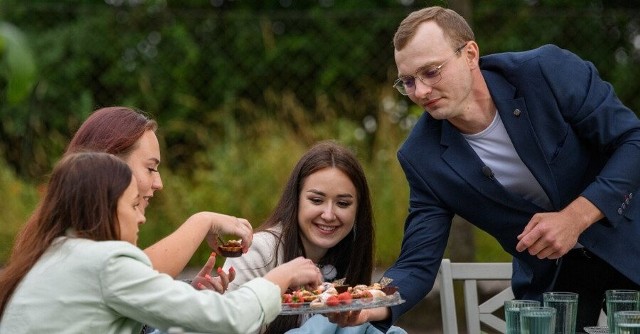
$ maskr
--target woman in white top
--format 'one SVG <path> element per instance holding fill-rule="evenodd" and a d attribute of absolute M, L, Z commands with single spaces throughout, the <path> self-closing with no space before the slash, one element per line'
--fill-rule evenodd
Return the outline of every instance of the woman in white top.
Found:
<path fill-rule="evenodd" d="M 347 148 L 333 141 L 324 141 L 315 145 L 303 155 L 294 168 L 273 213 L 255 232 L 251 249 L 243 257 L 226 259 L 224 269 L 236 268 L 236 279 L 229 284 L 230 291 L 257 277 L 261 277 L 280 264 L 300 256 L 310 259 L 322 270 L 324 282 L 342 278 L 347 285 L 371 284 L 374 257 L 374 221 L 369 189 L 363 169 L 354 154 Z M 309 322 L 306 316 L 280 316 L 267 327 L 261 330 L 265 333 L 284 333 L 288 331 L 299 333 L 381 333 L 370 324 L 342 329 L 331 323 L 323 316 L 315 316 Z M 395 327 L 388 333 L 406 333 L 402 329 Z"/>
<path fill-rule="evenodd" d="M 33 215 L 17 236 L 8 262 L 0 275 L 0 333 L 139 333 L 144 322 L 164 331 L 175 325 L 191 331 L 222 333 L 248 333 L 274 319 L 281 309 L 280 296 L 290 286 L 309 285 L 314 287 L 322 281 L 319 270 L 309 259 L 297 258 L 274 269 L 262 278 L 251 280 L 235 291 L 223 295 L 211 290 L 200 291 L 155 270 L 148 256 L 136 246 L 139 226 L 145 223 L 145 217 L 140 207 L 143 200 L 131 170 L 123 160 L 106 153 L 85 153 L 68 154 L 55 166 L 43 198 Z M 217 224 L 216 230 L 225 233 L 233 233 L 235 222 Z"/>

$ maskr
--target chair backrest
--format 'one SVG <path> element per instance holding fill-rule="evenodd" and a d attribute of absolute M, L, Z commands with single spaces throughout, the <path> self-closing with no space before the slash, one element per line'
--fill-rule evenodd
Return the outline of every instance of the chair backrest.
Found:
<path fill-rule="evenodd" d="M 451 263 L 449 259 L 443 259 L 440 266 L 438 278 L 440 285 L 440 295 L 443 329 L 444 334 L 458 334 L 454 287 L 453 281 L 460 280 L 464 282 L 464 295 L 466 320 L 468 333 L 481 333 L 481 323 L 482 323 L 504 334 L 506 330 L 506 325 L 503 319 L 492 314 L 504 305 L 504 301 L 514 299 L 510 285 L 479 305 L 478 292 L 478 280 L 492 281 L 501 280 L 510 280 L 512 273 L 512 264 L 507 262 L 499 263 Z"/>

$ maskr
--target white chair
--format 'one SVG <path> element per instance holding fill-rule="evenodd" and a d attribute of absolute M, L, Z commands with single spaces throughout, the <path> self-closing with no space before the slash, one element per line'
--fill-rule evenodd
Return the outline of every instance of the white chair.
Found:
<path fill-rule="evenodd" d="M 510 285 L 481 304 L 479 304 L 478 293 L 478 280 L 492 281 L 503 280 L 510 280 L 512 273 L 512 263 L 451 263 L 449 259 L 442 259 L 438 277 L 440 288 L 440 295 L 443 329 L 443 334 L 458 334 L 454 287 L 453 282 L 458 279 L 464 281 L 464 294 L 466 321 L 468 334 L 481 334 L 481 323 L 486 325 L 501 333 L 505 333 L 506 329 L 505 321 L 492 313 L 504 306 L 504 301 L 514 299 Z"/>

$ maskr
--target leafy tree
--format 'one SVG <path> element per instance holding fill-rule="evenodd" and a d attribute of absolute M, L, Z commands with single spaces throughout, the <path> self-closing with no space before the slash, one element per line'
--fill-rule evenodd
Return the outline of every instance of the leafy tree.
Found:
<path fill-rule="evenodd" d="M 176 4 L 164 1 L 80 0 L 63 2 L 3 0 L 0 4 L 4 19 L 18 25 L 30 41 L 39 73 L 36 89 L 31 89 L 28 102 L 0 105 L 0 148 L 9 164 L 24 178 L 33 178 L 45 174 L 79 124 L 94 108 L 116 104 L 132 105 L 149 112 L 160 122 L 166 144 L 171 147 L 165 159 L 173 170 L 189 170 L 195 162 L 193 152 L 207 151 L 211 139 L 224 141 L 230 138 L 232 125 L 241 124 L 246 136 L 261 134 L 262 129 L 251 126 L 259 119 L 275 120 L 292 129 L 307 143 L 322 138 L 308 133 L 303 125 L 310 123 L 328 122 L 338 128 L 340 119 L 362 125 L 351 137 L 362 138 L 370 160 L 374 157 L 374 136 L 382 117 L 390 117 L 385 105 L 396 104 L 392 117 L 409 129 L 414 116 L 424 112 L 396 94 L 390 86 L 396 75 L 391 40 L 398 22 L 409 12 L 424 5 L 441 4 L 459 10 L 472 22 L 483 53 L 530 49 L 546 43 L 555 43 L 594 62 L 604 78 L 612 82 L 622 100 L 635 110 L 640 110 L 640 81 L 636 78 L 640 53 L 636 47 L 640 22 L 638 12 L 625 8 L 629 3 L 588 0 L 529 1 L 431 1 L 427 3 L 395 0 L 295 1 L 259 2 L 214 0 L 210 1 L 188 0 Z M 301 107 L 305 112 L 292 114 L 290 106 Z M 6 85 L 0 85 L 0 93 L 8 94 Z M 29 57 L 16 57 L 22 62 Z"/>
<path fill-rule="evenodd" d="M 35 82 L 35 64 L 32 53 L 22 32 L 13 25 L 7 22 L 0 21 L 0 76 L 3 77 L 6 83 L 6 100 L 11 106 L 22 101 L 28 97 Z"/>

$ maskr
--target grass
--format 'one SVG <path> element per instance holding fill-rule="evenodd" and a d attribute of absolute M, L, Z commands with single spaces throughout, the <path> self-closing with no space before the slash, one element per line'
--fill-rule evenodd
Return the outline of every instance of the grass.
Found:
<path fill-rule="evenodd" d="M 3 263 L 8 257 L 10 252 L 10 248 L 19 229 L 28 218 L 32 211 L 35 207 L 38 200 L 38 188 L 19 180 L 11 170 L 5 165 L 4 160 L 0 160 L 0 190 L 2 197 L 0 204 L 0 263 Z"/>

